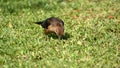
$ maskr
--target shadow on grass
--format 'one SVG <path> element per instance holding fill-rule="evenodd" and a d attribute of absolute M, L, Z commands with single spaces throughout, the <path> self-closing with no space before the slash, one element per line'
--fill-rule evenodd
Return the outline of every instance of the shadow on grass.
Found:
<path fill-rule="evenodd" d="M 70 38 L 70 34 L 66 33 L 61 37 L 61 40 L 66 40 Z M 48 37 L 52 37 L 54 39 L 58 39 L 57 35 L 54 33 L 50 34 L 49 33 Z"/>

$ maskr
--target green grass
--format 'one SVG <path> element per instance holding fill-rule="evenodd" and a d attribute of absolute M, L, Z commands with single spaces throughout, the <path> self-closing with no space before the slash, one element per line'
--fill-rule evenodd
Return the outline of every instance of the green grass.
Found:
<path fill-rule="evenodd" d="M 0 68 L 119 68 L 120 66 L 120 0 L 15 0 L 0 0 Z M 35 24 L 32 22 L 34 22 L 42 20 L 52 16 L 53 16 L 61 18 L 65 23 L 65 32 L 64 39 L 60 40 L 56 39 L 57 38 L 50 37 L 46 39 L 44 32 L 41 26 Z"/>

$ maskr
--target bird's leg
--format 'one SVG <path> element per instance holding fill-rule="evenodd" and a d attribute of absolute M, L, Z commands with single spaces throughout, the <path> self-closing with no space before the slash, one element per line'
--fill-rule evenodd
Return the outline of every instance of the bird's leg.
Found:
<path fill-rule="evenodd" d="M 61 40 L 61 36 L 58 36 L 58 39 Z"/>
<path fill-rule="evenodd" d="M 46 34 L 45 38 L 46 36 L 46 40 L 50 38 L 48 36 L 49 32 L 48 29 L 43 30 L 45 31 L 45 36 Z"/>

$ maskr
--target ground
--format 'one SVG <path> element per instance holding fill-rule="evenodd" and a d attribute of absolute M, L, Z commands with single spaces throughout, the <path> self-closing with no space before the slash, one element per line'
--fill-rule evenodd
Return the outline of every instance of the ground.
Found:
<path fill-rule="evenodd" d="M 28 0 L 1 0 L 0 3 L 0 67 L 3 68 L 119 68 L 120 66 L 120 4 L 120 0 Z M 51 16 L 58 17 L 62 19 L 65 23 L 64 28 L 65 26 L 65 35 L 64 35 L 62 40 L 56 39 L 58 38 L 54 35 L 47 37 L 46 37 L 42 28 L 42 27 L 34 23 L 34 22 L 43 20 Z"/>

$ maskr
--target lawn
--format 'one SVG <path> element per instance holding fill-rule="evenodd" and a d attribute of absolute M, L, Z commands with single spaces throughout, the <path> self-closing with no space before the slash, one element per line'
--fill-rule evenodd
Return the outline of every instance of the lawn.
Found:
<path fill-rule="evenodd" d="M 0 0 L 0 68 L 120 68 L 120 0 Z M 64 24 L 65 30 L 65 35 L 64 35 L 62 40 L 57 39 L 55 34 L 47 38 L 44 32 L 42 27 L 34 23 L 34 22 L 43 20 L 51 16 L 58 17 L 62 19 L 64 21 L 65 25 Z"/>

